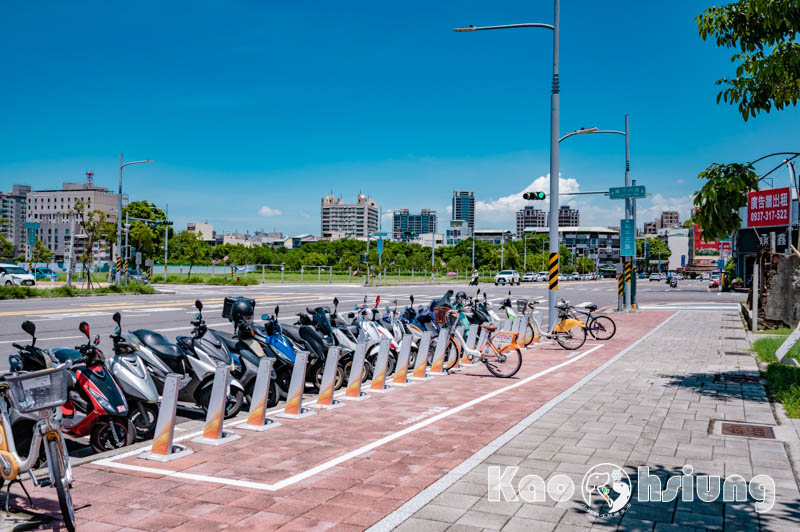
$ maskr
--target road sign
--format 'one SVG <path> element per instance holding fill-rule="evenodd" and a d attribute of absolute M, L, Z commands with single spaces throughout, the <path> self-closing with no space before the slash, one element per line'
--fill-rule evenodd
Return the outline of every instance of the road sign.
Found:
<path fill-rule="evenodd" d="M 645 186 L 641 186 L 637 185 L 638 186 L 613 187 L 609 189 L 609 195 L 610 199 L 619 199 L 642 198 L 646 197 L 646 190 Z"/>
<path fill-rule="evenodd" d="M 28 242 L 31 247 L 35 246 L 35 230 L 40 228 L 40 222 L 24 222 L 24 228 L 28 230 Z"/>
<path fill-rule="evenodd" d="M 620 241 L 621 249 L 620 254 L 623 256 L 633 256 L 635 253 L 635 234 L 634 219 L 622 219 L 620 222 Z"/>
<path fill-rule="evenodd" d="M 135 258 L 135 262 L 137 266 L 137 267 L 141 265 L 142 257 L 142 256 L 141 252 L 136 252 Z"/>
<path fill-rule="evenodd" d="M 747 227 L 766 227 L 785 226 L 789 224 L 790 204 L 790 190 L 788 187 L 782 188 L 748 192 L 748 204 Z"/>
<path fill-rule="evenodd" d="M 380 255 L 382 254 L 383 250 L 383 239 L 378 239 L 377 244 L 377 254 Z"/>
<path fill-rule="evenodd" d="M 150 259 L 149 259 L 145 261 L 145 266 L 151 268 L 154 266 L 154 260 Z"/>
<path fill-rule="evenodd" d="M 686 255 L 681 255 L 681 266 L 682 268 L 686 266 Z"/>
<path fill-rule="evenodd" d="M 721 259 L 717 261 L 718 270 L 719 269 L 720 271 L 724 270 L 725 262 L 723 259 Z"/>
<path fill-rule="evenodd" d="M 379 232 L 373 234 L 374 236 L 379 238 L 383 238 L 387 237 L 387 233 L 385 232 Z"/>

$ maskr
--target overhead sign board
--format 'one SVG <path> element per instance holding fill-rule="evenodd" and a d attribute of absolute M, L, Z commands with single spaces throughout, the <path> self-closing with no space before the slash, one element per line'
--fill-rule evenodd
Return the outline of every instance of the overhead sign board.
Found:
<path fill-rule="evenodd" d="M 646 197 L 646 190 L 645 186 L 636 185 L 638 186 L 613 187 L 609 189 L 609 195 L 610 199 L 621 199 L 642 198 Z"/>
<path fill-rule="evenodd" d="M 620 222 L 620 248 L 621 246 L 620 254 L 623 256 L 631 256 L 635 255 L 635 228 L 633 219 L 622 219 Z"/>
<path fill-rule="evenodd" d="M 747 227 L 769 227 L 784 226 L 789 224 L 790 214 L 790 189 L 787 187 L 782 188 L 748 192 Z"/>

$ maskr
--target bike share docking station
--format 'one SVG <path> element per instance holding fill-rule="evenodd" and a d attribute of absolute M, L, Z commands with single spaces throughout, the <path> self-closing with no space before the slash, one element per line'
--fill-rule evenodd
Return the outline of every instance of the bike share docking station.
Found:
<path fill-rule="evenodd" d="M 392 385 L 402 387 L 414 384 L 413 381 L 408 381 L 408 365 L 410 356 L 411 344 L 411 336 L 408 334 L 404 334 L 402 338 L 394 375 L 392 381 Z"/>
<path fill-rule="evenodd" d="M 238 427 L 241 429 L 256 431 L 263 431 L 280 426 L 281 424 L 270 418 L 265 417 L 267 406 L 273 362 L 273 358 L 263 357 L 260 360 L 257 372 L 256 381 L 254 386 L 250 409 L 246 422 Z"/>
<path fill-rule="evenodd" d="M 340 354 L 340 347 L 332 346 L 327 350 L 326 360 L 321 383 L 317 399 L 317 401 L 308 406 L 321 409 L 333 409 L 345 406 L 342 401 L 333 398 L 334 387 L 337 373 Z"/>
<path fill-rule="evenodd" d="M 442 327 L 439 333 L 431 367 L 430 375 L 436 376 L 447 375 L 448 373 L 443 369 L 445 352 L 449 342 L 450 330 L 446 327 Z"/>
<path fill-rule="evenodd" d="M 350 373 L 348 377 L 348 382 L 344 399 L 352 401 L 359 401 L 369 399 L 370 395 L 361 391 L 362 377 L 364 370 L 364 362 L 366 354 L 366 345 L 363 343 L 357 343 L 352 362 Z"/>
<path fill-rule="evenodd" d="M 139 456 L 138 458 L 162 462 L 167 462 L 190 455 L 194 452 L 184 446 L 173 443 L 178 394 L 178 385 L 181 375 L 172 373 L 166 376 L 163 390 L 162 399 L 158 416 L 154 440 L 150 451 Z"/>
<path fill-rule="evenodd" d="M 286 400 L 284 411 L 275 416 L 290 419 L 300 419 L 314 415 L 316 412 L 302 406 L 303 394 L 305 386 L 306 373 L 306 369 L 308 358 L 308 353 L 301 351 L 296 354 L 288 394 Z"/>
<path fill-rule="evenodd" d="M 423 381 L 432 379 L 432 377 L 427 374 L 427 357 L 430 347 L 432 336 L 430 331 L 426 331 L 422 333 L 418 347 L 414 369 L 410 378 L 413 381 Z"/>
<path fill-rule="evenodd" d="M 375 368 L 374 369 L 371 384 L 369 390 L 374 393 L 387 393 L 393 391 L 391 386 L 386 384 L 385 380 L 388 363 L 388 358 L 390 346 L 390 342 L 388 338 L 382 338 L 379 345 L 379 350 Z"/>
<path fill-rule="evenodd" d="M 241 436 L 235 433 L 229 432 L 223 430 L 223 425 L 229 388 L 231 379 L 229 365 L 218 364 L 216 368 L 212 388 L 211 397 L 209 402 L 206 420 L 202 435 L 190 440 L 193 442 L 216 446 L 240 439 Z"/>

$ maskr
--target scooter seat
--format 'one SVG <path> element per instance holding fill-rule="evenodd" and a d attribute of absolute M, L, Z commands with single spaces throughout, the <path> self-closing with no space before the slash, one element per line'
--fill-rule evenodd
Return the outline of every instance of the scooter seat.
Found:
<path fill-rule="evenodd" d="M 304 341 L 300 334 L 300 327 L 292 325 L 281 325 L 282 333 L 293 341 L 300 344 L 304 344 Z"/>
<path fill-rule="evenodd" d="M 161 358 L 174 370 L 183 374 L 183 369 L 181 364 L 181 360 L 184 355 L 180 348 L 177 345 L 170 342 L 162 335 L 153 331 L 141 329 L 132 332 L 144 345 L 150 349 Z"/>
<path fill-rule="evenodd" d="M 238 345 L 239 339 L 235 335 L 225 332 L 213 330 L 213 334 L 223 343 L 227 346 L 229 350 L 235 352 L 239 350 Z"/>

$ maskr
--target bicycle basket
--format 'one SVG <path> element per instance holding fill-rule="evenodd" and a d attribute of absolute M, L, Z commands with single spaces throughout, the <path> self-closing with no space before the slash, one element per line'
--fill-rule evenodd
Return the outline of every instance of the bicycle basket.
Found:
<path fill-rule="evenodd" d="M 5 376 L 5 380 L 8 384 L 10 397 L 13 407 L 23 413 L 28 413 L 58 407 L 64 404 L 67 399 L 67 386 L 68 378 L 65 368 L 53 368 L 34 372 L 9 374 Z"/>
<path fill-rule="evenodd" d="M 434 322 L 440 326 L 444 326 L 448 323 L 449 313 L 452 309 L 448 307 L 439 306 L 434 308 Z"/>
<path fill-rule="evenodd" d="M 518 312 L 523 313 L 527 311 L 529 301 L 526 299 L 518 299 L 516 302 L 517 310 Z"/>

